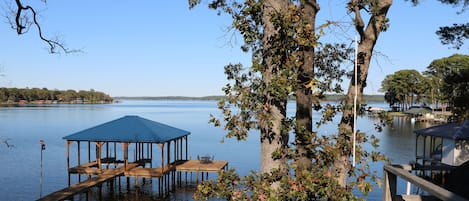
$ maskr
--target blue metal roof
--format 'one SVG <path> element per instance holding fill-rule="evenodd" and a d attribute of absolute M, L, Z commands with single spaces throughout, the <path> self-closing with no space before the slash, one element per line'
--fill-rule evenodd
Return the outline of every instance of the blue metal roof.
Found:
<path fill-rule="evenodd" d="M 469 120 L 467 120 L 463 123 L 451 123 L 439 125 L 427 128 L 416 130 L 414 132 L 420 135 L 427 136 L 434 136 L 452 139 L 456 140 L 461 139 L 469 139 Z"/>
<path fill-rule="evenodd" d="M 136 142 L 157 143 L 161 143 L 170 141 L 190 134 L 190 132 L 157 122 L 153 121 L 137 116 L 124 116 L 124 117 L 86 129 L 70 135 L 63 137 L 63 139 L 70 141 L 116 142 Z"/>

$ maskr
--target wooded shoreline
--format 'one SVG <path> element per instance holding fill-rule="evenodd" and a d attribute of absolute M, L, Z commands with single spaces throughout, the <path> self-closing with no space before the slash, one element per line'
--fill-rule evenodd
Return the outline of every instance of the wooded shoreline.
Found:
<path fill-rule="evenodd" d="M 214 100 L 218 101 L 225 96 L 204 96 L 200 97 L 178 96 L 143 96 L 131 97 L 123 96 L 119 96 L 117 97 L 113 97 L 113 99 L 118 100 Z M 363 99 L 367 102 L 383 102 L 385 101 L 384 96 L 385 95 L 363 95 Z M 321 100 L 326 101 L 339 101 L 344 99 L 345 95 L 326 95 L 326 97 Z M 291 97 L 288 99 L 292 100 L 295 100 L 295 97 Z"/>

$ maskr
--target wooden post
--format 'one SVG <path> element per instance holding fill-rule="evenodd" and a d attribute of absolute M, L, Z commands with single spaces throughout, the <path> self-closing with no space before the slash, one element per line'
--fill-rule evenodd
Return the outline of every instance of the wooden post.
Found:
<path fill-rule="evenodd" d="M 175 139 L 174 144 L 174 154 L 173 152 L 174 156 L 174 161 L 178 160 L 177 159 L 177 143 Z"/>
<path fill-rule="evenodd" d="M 91 162 L 91 153 L 90 150 L 91 152 L 90 146 L 91 148 L 91 143 L 92 142 L 88 141 L 88 162 Z"/>
<path fill-rule="evenodd" d="M 161 158 L 162 156 L 161 167 L 162 168 L 161 171 L 162 169 L 161 173 L 163 174 L 164 170 L 164 142 L 161 146 Z"/>
<path fill-rule="evenodd" d="M 180 139 L 176 139 L 175 141 L 174 139 L 174 146 L 175 144 L 174 149 L 174 156 L 175 154 L 174 159 L 175 161 L 179 160 L 178 155 L 179 157 L 179 147 L 178 140 Z"/>
<path fill-rule="evenodd" d="M 116 159 L 117 159 L 117 155 L 116 146 L 116 142 L 114 142 L 114 156 L 112 156 Z"/>
<path fill-rule="evenodd" d="M 183 158 L 183 154 L 182 152 L 183 150 L 183 146 L 182 141 L 183 143 L 183 138 L 180 138 L 179 143 L 180 141 L 180 160 L 184 159 Z"/>
<path fill-rule="evenodd" d="M 186 151 L 185 149 L 186 153 L 186 160 L 188 160 L 188 136 L 185 136 L 186 141 L 185 139 L 186 145 Z"/>
<path fill-rule="evenodd" d="M 396 196 L 396 192 L 397 178 L 394 174 L 389 172 L 386 170 L 384 170 L 384 180 L 385 178 L 384 185 L 385 185 L 383 189 L 383 201 L 393 201 Z"/>
<path fill-rule="evenodd" d="M 168 142 L 167 151 L 167 164 L 169 168 L 170 163 L 171 159 L 170 161 L 171 158 L 170 156 L 171 156 L 170 152 L 170 148 L 171 142 Z"/>
<path fill-rule="evenodd" d="M 135 151 L 134 160 L 137 161 L 138 160 L 138 156 L 137 158 L 138 154 L 138 147 L 136 142 L 135 144 Z"/>
<path fill-rule="evenodd" d="M 80 146 L 80 141 L 77 141 L 78 156 L 78 161 L 77 159 L 78 163 L 78 167 L 81 163 L 80 158 L 81 158 L 80 153 L 81 152 L 80 149 L 81 151 Z"/>
<path fill-rule="evenodd" d="M 123 152 L 124 156 L 124 168 L 125 172 L 127 170 L 128 158 L 128 143 L 122 143 L 123 148 L 124 150 L 124 154 Z"/>
<path fill-rule="evenodd" d="M 106 158 L 109 159 L 109 142 L 106 142 Z"/>
<path fill-rule="evenodd" d="M 67 161 L 67 165 L 68 181 L 68 186 L 72 185 L 71 184 L 71 180 L 69 168 L 70 168 L 70 164 L 69 153 L 70 144 L 72 143 L 71 141 L 67 141 L 66 144 L 66 151 Z"/>
<path fill-rule="evenodd" d="M 77 141 L 77 148 L 78 152 L 77 150 L 78 154 L 77 152 L 78 157 L 77 162 L 78 162 L 78 166 L 82 165 L 81 164 L 81 158 L 80 160 L 81 156 L 80 157 L 81 150 L 80 145 L 80 141 Z M 81 180 L 81 174 L 78 174 L 78 181 L 80 184 Z"/>
<path fill-rule="evenodd" d="M 153 143 L 150 143 L 150 168 L 154 167 L 152 165 L 152 163 L 153 159 L 152 161 L 153 155 Z"/>
<path fill-rule="evenodd" d="M 101 153 L 103 142 L 96 142 L 97 150 L 97 157 L 98 169 L 101 170 Z"/>
<path fill-rule="evenodd" d="M 70 161 L 69 154 L 70 144 L 72 143 L 71 141 L 67 141 L 66 144 L 66 150 L 67 164 L 67 171 L 69 171 L 70 165 Z"/>

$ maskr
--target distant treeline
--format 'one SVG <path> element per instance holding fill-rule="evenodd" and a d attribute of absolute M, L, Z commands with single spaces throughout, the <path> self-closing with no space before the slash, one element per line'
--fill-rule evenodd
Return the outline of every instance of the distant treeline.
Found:
<path fill-rule="evenodd" d="M 68 90 L 50 90 L 46 88 L 0 88 L 0 103 L 6 104 L 23 103 L 73 103 L 77 104 L 84 103 L 110 103 L 114 100 L 110 96 L 102 92 L 96 91 L 92 89 L 88 91 L 84 90 L 75 91 L 70 89 Z"/>
<path fill-rule="evenodd" d="M 116 100 L 219 100 L 224 96 L 212 96 L 196 97 L 178 96 L 162 96 L 154 97 L 146 96 L 132 97 L 121 96 L 117 97 L 112 97 Z"/>
<path fill-rule="evenodd" d="M 114 97 L 114 99 L 119 100 L 219 100 L 225 96 L 209 96 L 197 97 L 175 96 L 162 96 L 160 97 Z M 384 102 L 384 95 L 364 95 L 363 99 L 367 102 Z M 344 97 L 344 95 L 326 95 L 326 97 L 322 100 L 327 101 L 341 101 Z M 292 97 L 291 100 L 294 100 L 294 97 Z"/>

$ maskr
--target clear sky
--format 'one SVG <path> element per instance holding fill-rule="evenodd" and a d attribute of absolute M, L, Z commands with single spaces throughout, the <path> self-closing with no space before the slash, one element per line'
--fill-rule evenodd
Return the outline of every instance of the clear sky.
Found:
<path fill-rule="evenodd" d="M 69 55 L 49 55 L 46 49 L 47 45 L 38 39 L 35 29 L 31 29 L 28 34 L 19 36 L 7 23 L 0 24 L 0 48 L 0 87 L 34 87 L 64 90 L 68 89 L 83 90 L 93 89 L 105 92 L 113 96 L 194 96 L 223 95 L 221 88 L 227 83 L 222 67 L 229 63 L 237 63 L 250 64 L 250 55 L 241 52 L 239 47 L 242 43 L 242 38 L 226 30 L 231 21 L 228 16 L 217 16 L 216 12 L 207 8 L 207 0 L 203 0 L 201 5 L 192 10 L 188 9 L 187 0 L 143 1 L 80 0 L 70 1 L 48 1 L 47 6 L 37 5 L 41 15 L 39 19 L 47 36 L 59 36 L 71 48 L 82 49 L 84 53 Z M 469 18 L 469 11 L 459 15 L 455 14 L 462 9 L 440 4 L 435 0 L 423 0 L 420 6 L 414 7 L 410 3 L 403 0 L 394 0 L 394 4 L 389 12 L 391 25 L 387 32 L 381 34 L 375 49 L 381 56 L 375 56 L 368 78 L 368 86 L 364 92 L 368 94 L 376 94 L 385 76 L 401 69 L 415 69 L 423 72 L 431 61 L 457 53 L 462 54 L 469 54 L 469 42 L 459 50 L 451 49 L 442 45 L 435 34 L 439 26 L 466 22 Z M 318 15 L 318 25 L 325 19 L 349 23 L 350 19 L 344 9 L 346 0 L 320 0 L 321 9 Z M 354 36 L 353 28 L 344 23 L 342 28 L 331 28 L 323 40 L 351 42 Z M 6 7 L 8 1 L 2 1 L 2 8 Z"/>

